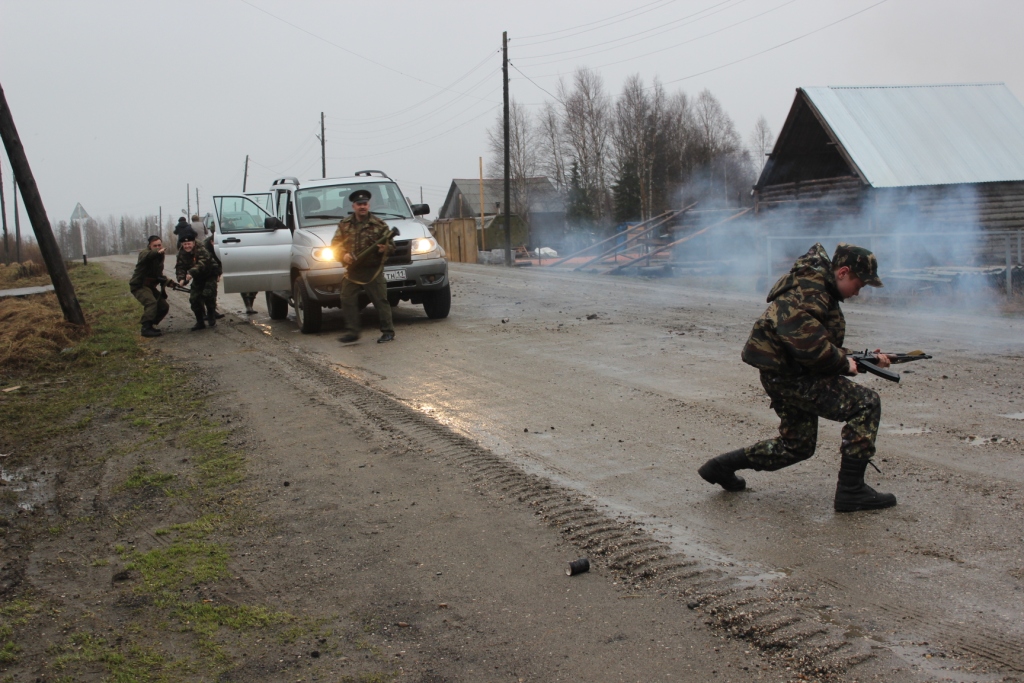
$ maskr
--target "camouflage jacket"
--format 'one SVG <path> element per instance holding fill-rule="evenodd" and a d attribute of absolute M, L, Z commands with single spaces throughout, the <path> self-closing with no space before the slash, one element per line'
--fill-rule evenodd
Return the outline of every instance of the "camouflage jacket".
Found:
<path fill-rule="evenodd" d="M 187 272 L 193 280 L 202 282 L 216 277 L 219 269 L 211 254 L 202 243 L 196 242 L 192 252 L 186 252 L 183 248 L 179 248 L 177 255 L 177 262 L 175 268 L 176 278 L 179 282 L 184 280 Z"/>
<path fill-rule="evenodd" d="M 346 253 L 356 257 L 386 234 L 390 229 L 386 222 L 370 214 L 365 221 L 357 221 L 353 213 L 341 220 L 330 245 L 338 252 L 337 257 L 340 262 Z M 346 267 L 354 280 L 365 282 L 373 278 L 383 261 L 395 248 L 393 242 L 390 238 L 387 242 L 387 251 L 382 255 L 376 249 L 362 259 Z"/>
<path fill-rule="evenodd" d="M 203 243 L 211 257 L 212 263 L 212 273 L 211 277 L 220 277 L 223 272 L 222 264 L 215 251 L 214 242 L 214 235 L 212 232 L 203 242 Z"/>
<path fill-rule="evenodd" d="M 164 277 L 163 271 L 164 267 L 164 254 L 147 248 L 140 252 L 133 275 L 129 282 L 130 290 L 134 292 L 144 287 L 155 287 Z"/>
<path fill-rule="evenodd" d="M 801 375 L 805 374 L 828 375 L 846 374 L 848 370 L 847 352 L 842 346 L 845 335 L 845 319 L 839 305 L 840 298 L 831 262 L 822 244 L 815 244 L 808 252 L 797 260 L 790 271 L 776 282 L 767 299 L 770 305 L 756 322 L 742 353 L 743 361 L 764 371 L 788 375 Z"/>

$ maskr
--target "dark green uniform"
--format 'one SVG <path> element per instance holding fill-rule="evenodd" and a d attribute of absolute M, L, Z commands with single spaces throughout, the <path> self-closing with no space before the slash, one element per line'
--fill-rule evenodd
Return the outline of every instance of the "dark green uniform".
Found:
<path fill-rule="evenodd" d="M 342 310 L 348 330 L 357 334 L 360 328 L 358 304 L 359 291 L 364 291 L 379 314 L 380 330 L 385 333 L 394 333 L 391 307 L 387 299 L 387 287 L 383 272 L 384 261 L 395 248 L 390 238 L 386 243 L 388 249 L 383 255 L 375 248 L 364 258 L 348 266 L 340 297 Z M 383 221 L 370 213 L 365 220 L 359 222 L 353 214 L 340 221 L 331 245 L 338 253 L 339 261 L 346 253 L 356 257 L 384 236 L 391 228 Z"/>
<path fill-rule="evenodd" d="M 846 423 L 842 431 L 841 453 L 846 457 L 866 461 L 874 455 L 881 408 L 878 393 L 841 376 L 849 372 L 848 351 L 844 349 L 845 325 L 832 263 L 822 245 L 816 243 L 773 287 L 768 297 L 769 306 L 755 324 L 742 353 L 743 361 L 761 370 L 761 382 L 781 420 L 778 438 L 763 441 L 742 450 L 756 469 L 777 470 L 811 457 L 816 450 L 818 417 Z"/>
<path fill-rule="evenodd" d="M 205 315 L 209 321 L 215 320 L 215 312 L 217 289 L 217 277 L 221 268 L 212 255 L 202 243 L 196 242 L 191 253 L 180 248 L 177 255 L 177 261 L 175 269 L 176 277 L 179 282 L 184 280 L 187 273 L 191 278 L 191 290 L 189 299 L 191 307 L 196 316 L 198 323 L 202 321 Z"/>
<path fill-rule="evenodd" d="M 165 294 L 158 287 L 163 278 L 164 255 L 156 250 L 145 249 L 140 252 L 133 275 L 129 282 L 131 294 L 144 306 L 144 312 L 140 321 L 143 326 L 159 324 L 169 311 L 169 307 Z"/>

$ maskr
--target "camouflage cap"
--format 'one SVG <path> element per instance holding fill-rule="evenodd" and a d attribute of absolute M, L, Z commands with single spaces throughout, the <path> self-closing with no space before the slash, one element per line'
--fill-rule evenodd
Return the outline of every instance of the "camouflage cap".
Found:
<path fill-rule="evenodd" d="M 844 266 L 849 267 L 852 272 L 867 285 L 875 287 L 882 287 L 883 283 L 878 276 L 878 266 L 876 256 L 867 249 L 849 244 L 841 243 L 837 247 L 832 260 L 833 268 L 837 269 Z"/>

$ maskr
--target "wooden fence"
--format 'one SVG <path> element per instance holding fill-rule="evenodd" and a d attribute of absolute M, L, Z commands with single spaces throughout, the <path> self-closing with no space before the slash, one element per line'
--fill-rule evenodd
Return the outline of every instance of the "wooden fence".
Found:
<path fill-rule="evenodd" d="M 475 218 L 463 218 L 461 219 L 441 219 L 435 220 L 431 227 L 435 238 L 445 251 L 450 262 L 478 263 L 477 222 Z"/>

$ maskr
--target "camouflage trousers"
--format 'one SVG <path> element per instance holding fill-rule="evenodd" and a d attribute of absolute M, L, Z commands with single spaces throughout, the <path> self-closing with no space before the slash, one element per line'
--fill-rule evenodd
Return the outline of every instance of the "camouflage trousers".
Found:
<path fill-rule="evenodd" d="M 382 332 L 394 332 L 391 306 L 388 301 L 386 280 L 382 271 L 376 278 L 362 285 L 353 282 L 347 279 L 343 280 L 340 296 L 341 307 L 347 329 L 351 332 L 358 334 L 361 328 L 359 314 L 358 300 L 360 291 L 364 291 L 378 313 L 380 328 Z"/>
<path fill-rule="evenodd" d="M 762 385 L 772 401 L 771 405 L 780 418 L 779 437 L 762 441 L 743 450 L 755 469 L 774 471 L 810 458 L 816 450 L 819 417 L 838 422 L 846 422 L 842 430 L 840 451 L 843 456 L 861 460 L 871 459 L 875 452 L 875 442 L 881 414 L 881 402 L 877 393 L 842 376 L 811 376 L 793 377 L 761 372 Z"/>
<path fill-rule="evenodd" d="M 169 310 L 169 305 L 165 297 L 153 287 L 142 287 L 131 292 L 134 297 L 144 306 L 144 311 L 140 322 L 144 325 L 148 322 L 156 325 L 165 317 Z"/>
<path fill-rule="evenodd" d="M 190 305 L 194 313 L 200 317 L 205 317 L 208 310 L 211 315 L 216 306 L 217 288 L 218 284 L 216 278 L 211 278 L 206 280 L 193 280 L 191 283 L 191 290 L 189 298 Z"/>

